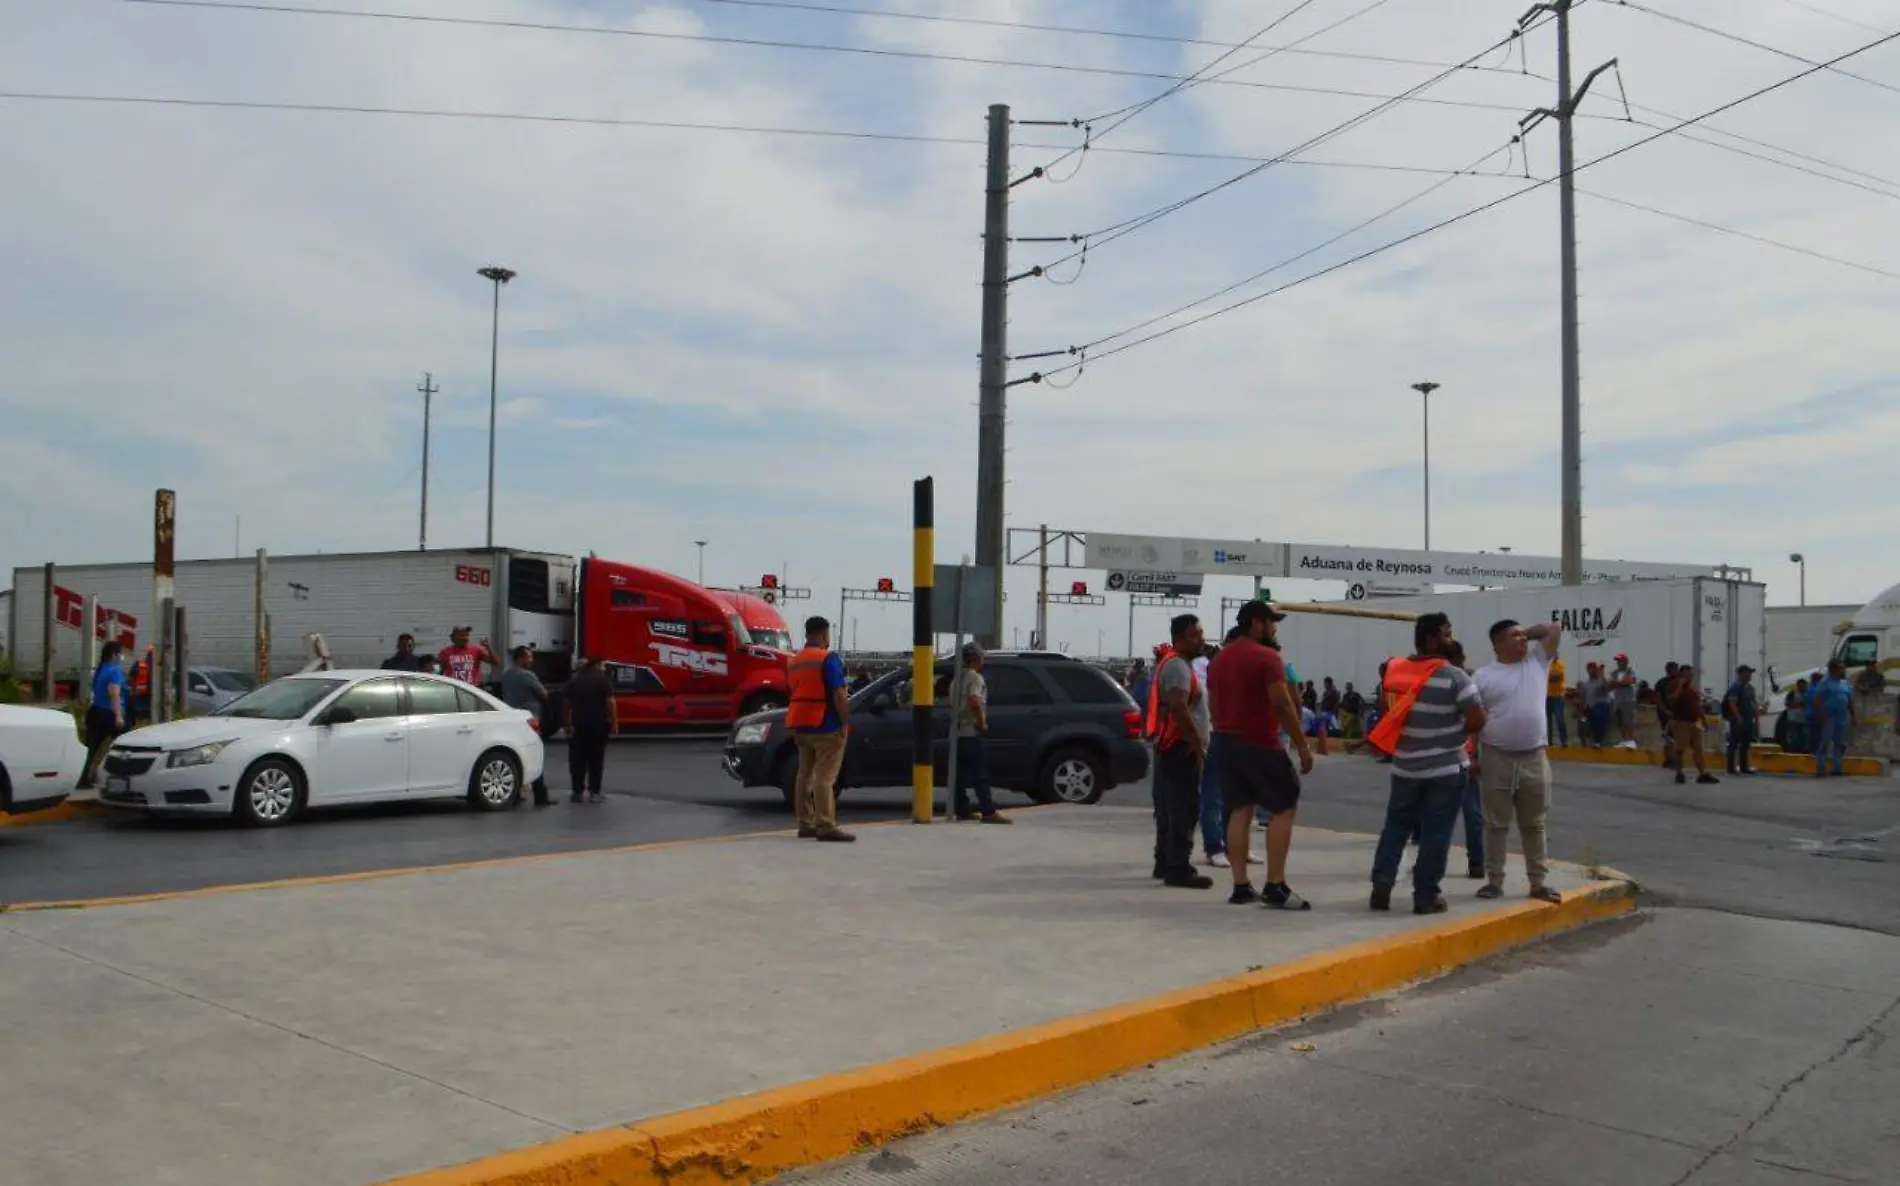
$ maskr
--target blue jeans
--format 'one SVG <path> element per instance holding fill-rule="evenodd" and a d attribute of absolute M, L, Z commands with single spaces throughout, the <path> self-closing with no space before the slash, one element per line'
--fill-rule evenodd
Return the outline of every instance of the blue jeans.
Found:
<path fill-rule="evenodd" d="M 1831 756 L 1833 774 L 1842 774 L 1846 745 L 1846 721 L 1836 714 L 1822 719 L 1814 726 L 1816 731 L 1814 749 L 1817 776 L 1827 773 Z"/>
<path fill-rule="evenodd" d="M 1373 885 L 1390 888 L 1396 886 L 1406 841 L 1417 827 L 1420 831 L 1420 844 L 1414 871 L 1414 901 L 1428 903 L 1438 896 L 1445 872 L 1453 829 L 1464 804 L 1467 780 L 1462 773 L 1439 778 L 1422 780 L 1392 776 L 1386 818 L 1376 849 L 1371 877 Z"/>
<path fill-rule="evenodd" d="M 1484 862 L 1484 846 L 1485 828 L 1480 787 L 1477 779 L 1471 776 L 1470 770 L 1466 769 L 1462 775 L 1463 785 L 1461 806 L 1464 826 L 1464 837 L 1468 855 L 1468 868 L 1472 870 L 1482 870 Z"/>
<path fill-rule="evenodd" d="M 1751 768 L 1752 762 L 1751 747 L 1757 739 L 1757 730 L 1754 722 L 1740 723 L 1730 721 L 1728 725 L 1726 750 L 1727 756 L 1727 767 L 1730 772 L 1745 771 Z"/>
<path fill-rule="evenodd" d="M 958 737 L 957 742 L 958 767 L 954 797 L 954 814 L 960 816 L 970 815 L 969 799 L 965 789 L 974 784 L 978 812 L 984 815 L 994 814 L 995 810 L 991 789 L 986 740 L 979 737 Z"/>
<path fill-rule="evenodd" d="M 1209 761 L 1204 764 L 1200 782 L 1200 823 L 1204 850 L 1208 858 L 1226 851 L 1224 801 L 1213 762 Z"/>
<path fill-rule="evenodd" d="M 1567 746 L 1569 744 L 1565 700 L 1561 697 L 1546 697 L 1546 711 L 1548 724 L 1549 740 L 1552 744 Z"/>
<path fill-rule="evenodd" d="M 1590 706 L 1587 712 L 1589 739 L 1599 746 L 1606 745 L 1612 714 L 1612 706 L 1607 703 Z"/>

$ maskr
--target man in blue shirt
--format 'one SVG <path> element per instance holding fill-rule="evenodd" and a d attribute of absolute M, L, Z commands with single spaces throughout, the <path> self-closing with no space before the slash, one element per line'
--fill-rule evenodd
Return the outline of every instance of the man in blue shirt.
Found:
<path fill-rule="evenodd" d="M 793 797 L 800 838 L 849 843 L 856 838 L 837 826 L 834 788 L 843 763 L 849 732 L 848 679 L 842 659 L 830 649 L 830 623 L 822 617 L 811 617 L 806 624 L 806 645 L 789 664 L 790 702 L 784 724 L 793 732 L 799 758 Z"/>
<path fill-rule="evenodd" d="M 85 722 L 88 753 L 78 788 L 89 789 L 95 785 L 95 771 L 112 739 L 126 728 L 127 684 L 124 670 L 120 662 L 121 643 L 109 640 L 102 648 L 98 666 L 92 676 L 90 698 Z"/>
<path fill-rule="evenodd" d="M 1843 775 L 1843 762 L 1849 730 L 1858 723 L 1852 686 L 1846 678 L 1844 664 L 1838 659 L 1829 662 L 1826 678 L 1816 683 L 1810 692 L 1809 707 L 1816 762 L 1816 778 L 1829 774 L 1830 753 L 1832 757 L 1832 775 Z"/>

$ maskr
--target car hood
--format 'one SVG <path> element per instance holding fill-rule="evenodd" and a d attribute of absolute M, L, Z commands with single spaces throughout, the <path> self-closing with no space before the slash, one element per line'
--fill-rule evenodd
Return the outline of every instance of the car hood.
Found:
<path fill-rule="evenodd" d="M 115 744 L 122 746 L 156 748 L 168 751 L 184 749 L 216 741 L 268 735 L 294 727 L 297 722 L 236 717 L 205 717 L 148 726 L 125 733 L 116 739 Z"/>
<path fill-rule="evenodd" d="M 74 719 L 67 711 L 28 706 L 0 704 L 0 727 L 60 730 L 75 730 Z"/>

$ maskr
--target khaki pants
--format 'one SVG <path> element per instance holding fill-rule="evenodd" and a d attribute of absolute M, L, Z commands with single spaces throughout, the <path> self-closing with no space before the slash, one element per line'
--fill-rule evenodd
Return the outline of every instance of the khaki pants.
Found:
<path fill-rule="evenodd" d="M 1706 761 L 1703 729 L 1700 721 L 1692 722 L 1672 719 L 1670 726 L 1674 756 L 1674 769 L 1680 772 L 1692 755 L 1695 768 L 1700 773 L 1706 773 Z"/>
<path fill-rule="evenodd" d="M 843 731 L 828 733 L 800 733 L 796 735 L 799 764 L 794 799 L 798 827 L 827 831 L 836 830 L 835 784 L 839 775 L 845 751 L 846 736 Z"/>
<path fill-rule="evenodd" d="M 1551 772 L 1545 750 L 1507 751 L 1483 744 L 1480 756 L 1480 789 L 1486 827 L 1484 850 L 1486 878 L 1492 886 L 1504 884 L 1507 848 L 1513 818 L 1518 825 L 1529 883 L 1534 888 L 1544 885 L 1548 870 L 1546 822 L 1551 800 Z"/>

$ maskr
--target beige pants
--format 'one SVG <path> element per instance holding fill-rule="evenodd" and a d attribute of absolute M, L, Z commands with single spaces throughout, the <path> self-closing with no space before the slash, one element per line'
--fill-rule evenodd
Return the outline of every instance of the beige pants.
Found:
<path fill-rule="evenodd" d="M 828 831 L 836 829 L 835 784 L 839 775 L 845 751 L 846 735 L 840 732 L 796 735 L 799 763 L 794 802 L 799 827 Z"/>
<path fill-rule="evenodd" d="M 1673 719 L 1670 726 L 1674 753 L 1673 768 L 1680 772 L 1692 757 L 1697 773 L 1706 773 L 1706 765 L 1703 729 L 1701 721 L 1691 722 Z"/>
<path fill-rule="evenodd" d="M 1533 888 L 1544 885 L 1548 870 L 1546 820 L 1551 800 L 1551 772 L 1545 750 L 1507 751 L 1483 744 L 1480 755 L 1480 790 L 1486 825 L 1484 853 L 1487 879 L 1493 886 L 1504 884 L 1507 848 L 1513 818 L 1519 830 L 1529 882 Z"/>

